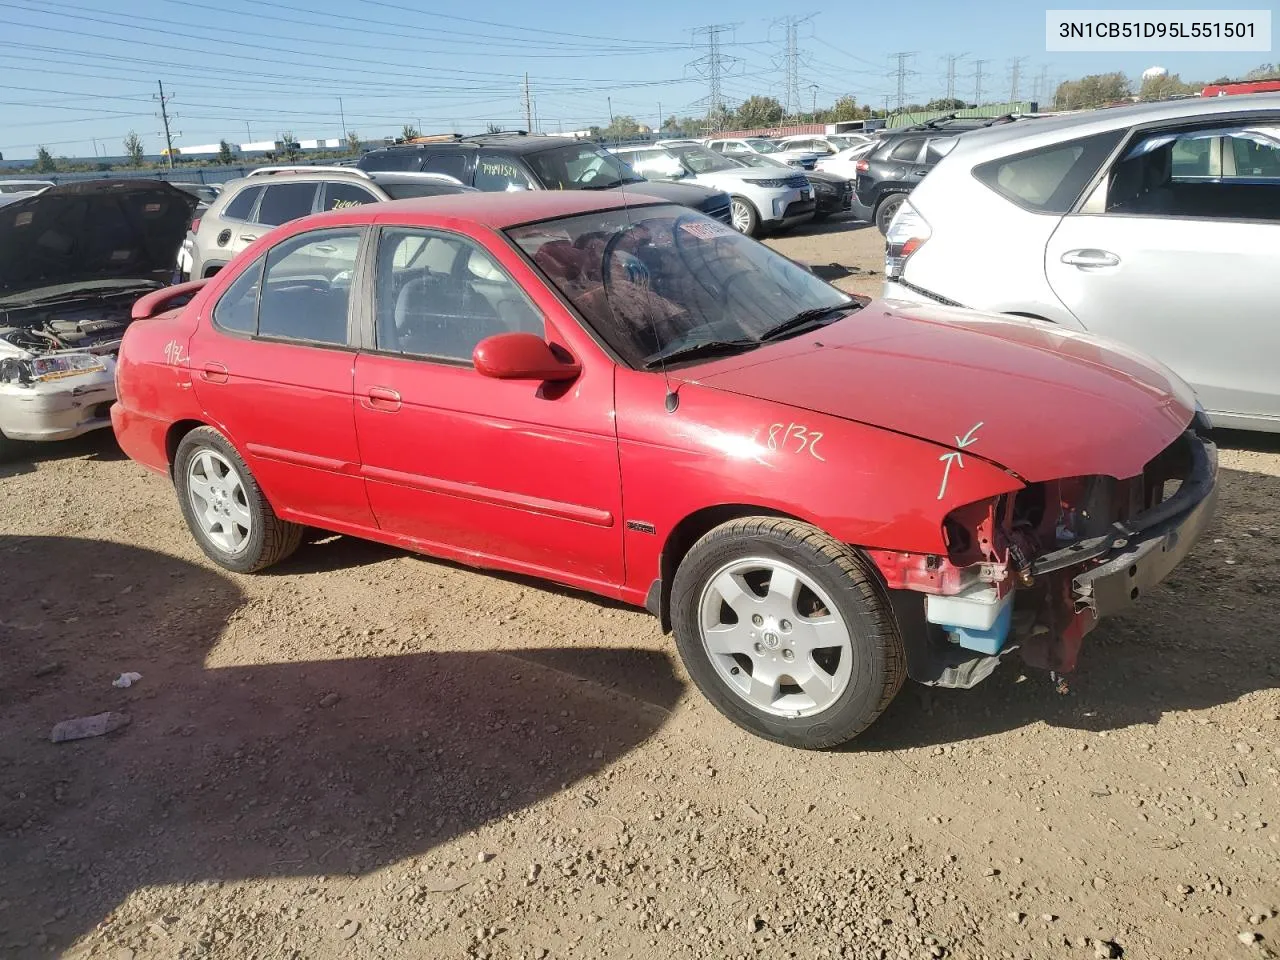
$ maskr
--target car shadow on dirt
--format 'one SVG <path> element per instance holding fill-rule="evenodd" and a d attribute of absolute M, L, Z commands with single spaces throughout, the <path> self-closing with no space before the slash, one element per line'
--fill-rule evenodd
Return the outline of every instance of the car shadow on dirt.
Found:
<path fill-rule="evenodd" d="M 824 220 L 811 221 L 780 233 L 778 236 L 815 236 L 851 232 L 867 229 L 874 229 L 874 224 L 869 222 L 855 219 L 850 213 L 834 215 Z"/>
<path fill-rule="evenodd" d="M 207 655 L 244 599 L 234 582 L 212 570 L 154 552 L 107 542 L 50 537 L 0 537 L 0 563 L 13 600 L 0 615 L 0 771 L 0 956 L 49 956 L 101 924 L 108 943 L 130 932 L 111 928 L 113 909 L 140 886 L 272 876 L 361 875 L 416 855 L 582 782 L 646 740 L 662 725 L 684 689 L 665 654 L 597 648 L 425 653 L 356 659 L 207 667 Z M 56 721 L 112 710 L 129 714 L 131 724 L 104 737 L 54 745 L 48 737 Z M 470 859 L 454 879 L 478 882 L 486 866 Z M 125 670 L 143 674 L 137 685 L 117 690 L 111 681 Z M 192 926 L 174 929 L 173 956 Z M 48 586 L 54 571 L 62 590 Z"/>
<path fill-rule="evenodd" d="M 100 429 L 66 441 L 44 443 L 26 442 L 13 442 L 12 448 L 0 462 L 0 479 L 32 472 L 36 464 L 55 460 L 82 459 L 97 461 L 114 461 L 126 458 L 110 429 Z"/>
<path fill-rule="evenodd" d="M 1016 652 L 1005 658 L 995 673 L 972 690 L 929 689 L 909 682 L 887 712 L 863 735 L 848 745 L 850 752 L 890 750 L 956 743 L 1043 722 L 1059 727 L 1091 731 L 1114 730 L 1140 724 L 1153 724 L 1170 711 L 1196 711 L 1233 702 L 1256 691 L 1280 688 L 1280 661 L 1275 657 L 1274 626 L 1280 618 L 1280 571 L 1273 560 L 1280 541 L 1280 477 L 1223 469 L 1217 517 L 1208 532 L 1171 576 L 1128 613 L 1103 622 L 1086 637 L 1075 673 L 1068 678 L 1068 694 L 1060 695 L 1046 673 L 1024 667 Z"/>

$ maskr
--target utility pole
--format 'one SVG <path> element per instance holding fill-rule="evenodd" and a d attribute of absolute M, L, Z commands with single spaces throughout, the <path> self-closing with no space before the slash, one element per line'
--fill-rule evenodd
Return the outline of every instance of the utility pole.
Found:
<path fill-rule="evenodd" d="M 817 113 L 816 102 L 819 86 L 815 83 L 810 85 L 810 90 L 812 94 L 812 114 L 815 123 L 816 121 Z"/>
<path fill-rule="evenodd" d="M 162 81 L 158 81 L 159 91 L 158 101 L 160 105 L 160 113 L 163 123 L 167 149 L 166 155 L 169 168 L 173 168 L 174 164 L 172 139 L 167 106 L 168 101 L 172 97 L 166 97 L 164 93 Z"/>
<path fill-rule="evenodd" d="M 961 61 L 965 54 L 952 54 L 947 56 L 946 89 L 946 99 L 953 101 L 956 99 L 957 64 Z"/>
<path fill-rule="evenodd" d="M 659 100 L 658 105 L 658 125 L 656 129 L 659 134 L 660 134 L 663 128 L 664 124 L 663 112 L 662 111 L 661 103 Z"/>
<path fill-rule="evenodd" d="M 911 58 L 915 56 L 915 52 L 899 52 L 889 55 L 897 60 L 896 75 L 896 96 L 897 110 L 901 112 L 906 102 L 906 81 L 908 76 L 914 75 L 914 71 L 910 70 L 908 66 Z"/>
<path fill-rule="evenodd" d="M 692 33 L 695 42 L 702 40 L 705 44 L 706 54 L 687 65 L 708 82 L 708 94 L 695 103 L 707 106 L 707 114 L 714 132 L 721 130 L 726 110 L 722 92 L 722 80 L 740 64 L 741 59 L 723 54 L 721 47 L 721 37 L 735 29 L 736 24 L 714 24 L 695 28 Z"/>
<path fill-rule="evenodd" d="M 252 142 L 252 136 L 249 121 L 245 121 L 247 141 L 245 142 Z"/>
<path fill-rule="evenodd" d="M 523 96 L 523 101 L 525 121 L 525 128 L 527 132 L 532 130 L 531 108 L 531 104 L 528 72 L 524 73 Z"/>
<path fill-rule="evenodd" d="M 1011 77 L 1010 102 L 1015 104 L 1018 100 L 1019 94 L 1019 84 L 1021 77 L 1021 71 L 1022 65 L 1028 58 L 1024 56 L 1010 59 L 1010 63 Z"/>
<path fill-rule="evenodd" d="M 611 104 L 611 96 L 607 96 L 607 105 L 609 118 L 610 122 L 610 126 L 612 126 L 614 121 L 614 117 Z"/>
<path fill-rule="evenodd" d="M 1037 82 L 1036 95 L 1037 109 L 1041 100 L 1049 98 L 1049 78 L 1048 73 L 1049 69 L 1049 65 L 1042 65 L 1040 75 Z"/>
<path fill-rule="evenodd" d="M 983 67 L 990 61 L 983 59 L 974 60 L 975 70 L 974 78 L 975 80 L 975 96 L 974 101 L 976 106 L 980 106 L 984 103 L 982 95 L 983 91 Z"/>
<path fill-rule="evenodd" d="M 347 131 L 345 123 L 345 116 L 342 97 L 340 96 L 336 99 L 338 99 L 343 140 L 345 141 L 347 136 Z"/>

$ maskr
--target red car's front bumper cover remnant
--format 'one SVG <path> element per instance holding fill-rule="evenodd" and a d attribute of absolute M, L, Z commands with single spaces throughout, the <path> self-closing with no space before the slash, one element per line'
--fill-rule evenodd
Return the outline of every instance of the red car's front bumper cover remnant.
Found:
<path fill-rule="evenodd" d="M 950 686 L 970 686 L 990 673 L 999 657 L 1016 648 L 1030 666 L 1067 674 L 1074 669 L 1084 636 L 1102 619 L 1130 607 L 1171 572 L 1191 550 L 1213 518 L 1218 492 L 1218 457 L 1215 445 L 1190 428 L 1161 455 L 1178 461 L 1177 472 L 1155 476 L 1152 506 L 1110 524 L 1106 529 L 1034 557 L 1028 565 L 991 562 L 1000 559 L 983 550 L 985 562 L 967 571 L 944 558 L 869 550 L 892 594 L 908 648 L 909 674 L 921 682 Z M 998 581 L 1012 590 L 1017 579 L 1013 629 L 1003 650 L 993 657 L 977 657 L 949 642 L 917 612 L 925 594 L 950 594 L 974 574 L 989 583 Z M 1180 484 L 1166 500 L 1159 493 L 1167 479 Z M 978 538 L 986 544 L 987 521 L 977 525 Z M 983 515 L 974 509 L 970 519 Z"/>

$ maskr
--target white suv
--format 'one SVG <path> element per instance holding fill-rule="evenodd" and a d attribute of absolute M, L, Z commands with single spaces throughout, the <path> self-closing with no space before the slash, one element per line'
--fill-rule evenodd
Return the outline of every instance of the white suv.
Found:
<path fill-rule="evenodd" d="M 731 222 L 735 229 L 750 236 L 758 236 L 767 231 L 785 229 L 813 219 L 816 209 L 813 187 L 803 172 L 782 166 L 767 170 L 743 167 L 696 144 L 672 142 L 668 145 L 620 147 L 612 151 L 639 175 L 652 180 L 672 180 L 696 183 L 730 194 L 731 200 Z"/>
<path fill-rule="evenodd" d="M 1280 334 L 1275 277 L 1280 270 L 1280 94 L 1169 101 L 1048 118 L 966 133 L 913 191 L 888 228 L 884 297 L 959 305 L 989 312 L 1021 315 L 1116 339 L 1162 360 L 1195 388 L 1216 425 L 1280 432 Z M 1063 350 L 1081 350 L 1064 338 Z"/>
<path fill-rule="evenodd" d="M 791 165 L 807 169 L 814 169 L 820 154 L 810 150 L 798 150 L 785 148 L 770 140 L 760 137 L 748 137 L 746 138 L 717 138 L 706 140 L 706 147 L 715 152 L 731 156 L 755 153 L 766 155 Z"/>

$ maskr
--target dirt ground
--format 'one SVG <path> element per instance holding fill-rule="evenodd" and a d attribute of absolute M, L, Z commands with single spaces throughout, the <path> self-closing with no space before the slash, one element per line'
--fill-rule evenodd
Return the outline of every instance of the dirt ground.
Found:
<path fill-rule="evenodd" d="M 909 685 L 873 730 L 842 752 L 804 754 L 752 738 L 719 717 L 692 688 L 655 622 L 645 614 L 517 579 L 484 575 L 370 544 L 320 537 L 275 571 L 250 577 L 216 571 L 193 545 L 167 483 L 127 461 L 103 434 L 0 467 L 0 564 L 8 590 L 0 607 L 0 957 L 159 958 L 550 958 L 1254 958 L 1280 955 L 1280 562 L 1280 440 L 1224 435 L 1224 487 L 1216 526 L 1169 582 L 1089 637 L 1068 693 L 1008 662 L 975 691 L 932 691 Z M 774 240 L 788 255 L 816 263 L 849 289 L 877 293 L 883 248 L 878 233 L 844 223 Z M 48 737 L 56 721 L 114 709 L 132 722 L 109 736 L 56 745 Z M 126 670 L 143 676 L 126 690 L 111 683 Z"/>

